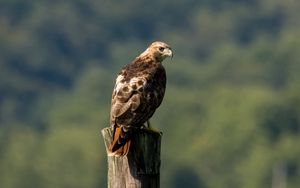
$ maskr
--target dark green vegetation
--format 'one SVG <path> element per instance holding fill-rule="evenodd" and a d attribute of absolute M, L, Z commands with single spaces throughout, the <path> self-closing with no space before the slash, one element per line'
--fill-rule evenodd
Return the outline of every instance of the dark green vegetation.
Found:
<path fill-rule="evenodd" d="M 111 92 L 113 87 L 115 76 L 122 66 L 129 62 L 154 40 L 164 40 L 173 47 L 175 56 L 172 61 L 166 60 L 165 65 L 168 75 L 168 86 L 164 102 L 152 120 L 153 126 L 158 127 L 164 132 L 162 143 L 161 187 L 168 188 L 194 187 L 211 188 L 270 188 L 276 176 L 285 181 L 288 188 L 300 188 L 300 23 L 300 3 L 294 1 L 227 0 L 223 1 L 212 0 L 116 1 L 77 0 L 71 1 L 35 0 L 31 1 L 1 0 L 0 5 L 0 188 L 30 188 L 34 187 L 53 188 L 71 187 L 76 188 L 97 188 L 106 186 L 106 158 L 100 130 L 108 125 Z"/>

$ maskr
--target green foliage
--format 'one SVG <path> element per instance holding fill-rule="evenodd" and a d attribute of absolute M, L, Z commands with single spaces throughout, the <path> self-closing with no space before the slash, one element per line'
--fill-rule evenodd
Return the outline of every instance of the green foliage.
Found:
<path fill-rule="evenodd" d="M 63 1 L 32 1 L 2 0 L 0 6 L 0 188 L 55 187 L 105 187 L 107 170 L 104 146 L 100 133 L 101 128 L 108 127 L 111 93 L 117 71 L 136 56 L 151 42 L 155 40 L 165 41 L 173 47 L 175 56 L 164 64 L 167 70 L 168 82 L 165 100 L 152 119 L 152 124 L 163 131 L 162 148 L 161 187 L 248 188 L 260 188 L 271 187 L 275 169 L 280 163 L 286 175 L 286 183 L 289 188 L 300 187 L 300 150 L 298 146 L 300 130 L 300 93 L 299 80 L 300 64 L 299 3 L 295 1 L 246 1 L 242 0 L 210 1 L 181 0 L 125 1 L 120 2 L 87 0 Z"/>

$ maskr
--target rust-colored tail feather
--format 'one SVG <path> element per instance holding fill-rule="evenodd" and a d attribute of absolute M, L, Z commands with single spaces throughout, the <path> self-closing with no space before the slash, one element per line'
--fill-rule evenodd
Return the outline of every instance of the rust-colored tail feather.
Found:
<path fill-rule="evenodd" d="M 109 146 L 108 151 L 109 149 L 109 156 L 123 156 L 128 154 L 130 148 L 131 142 L 130 138 L 131 134 L 131 131 L 123 126 L 118 127 L 116 126 L 114 131 L 113 132 L 113 138 L 112 142 Z"/>

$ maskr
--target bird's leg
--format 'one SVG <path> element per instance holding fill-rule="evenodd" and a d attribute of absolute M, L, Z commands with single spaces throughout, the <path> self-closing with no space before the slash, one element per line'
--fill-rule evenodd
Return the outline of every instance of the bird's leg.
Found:
<path fill-rule="evenodd" d="M 148 125 L 144 127 L 147 128 L 144 130 L 151 132 L 158 133 L 162 135 L 162 132 L 157 129 L 156 129 L 152 127 L 151 128 L 150 120 L 147 120 L 146 124 Z"/>
<path fill-rule="evenodd" d="M 148 118 L 147 123 L 147 125 L 149 129 L 151 129 L 150 120 Z"/>

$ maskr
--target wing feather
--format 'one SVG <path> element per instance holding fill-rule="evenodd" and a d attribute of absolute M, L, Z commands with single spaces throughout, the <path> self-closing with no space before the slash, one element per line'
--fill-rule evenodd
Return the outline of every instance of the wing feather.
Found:
<path fill-rule="evenodd" d="M 112 97 L 111 116 L 111 125 L 114 126 L 116 118 L 117 118 L 127 113 L 134 113 L 139 107 L 141 103 L 141 91 L 143 91 L 146 84 L 147 83 L 145 78 L 143 77 L 134 77 L 127 81 L 124 81 L 124 77 L 121 73 L 117 78 L 116 80 L 116 84 L 114 89 Z"/>

